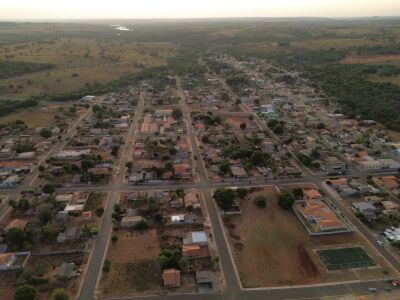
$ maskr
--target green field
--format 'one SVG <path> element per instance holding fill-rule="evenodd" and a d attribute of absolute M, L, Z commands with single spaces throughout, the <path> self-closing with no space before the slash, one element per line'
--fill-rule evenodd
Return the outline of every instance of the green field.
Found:
<path fill-rule="evenodd" d="M 316 252 L 319 257 L 329 271 L 349 269 L 358 268 L 363 268 L 375 266 L 377 265 L 374 262 L 367 254 L 363 248 L 359 247 L 353 247 L 349 248 L 343 248 L 333 249 L 317 250 Z"/>

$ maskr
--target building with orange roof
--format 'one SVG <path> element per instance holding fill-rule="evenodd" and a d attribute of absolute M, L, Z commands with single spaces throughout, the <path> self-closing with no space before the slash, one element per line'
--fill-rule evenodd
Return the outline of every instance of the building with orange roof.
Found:
<path fill-rule="evenodd" d="M 296 202 L 294 206 L 296 212 L 300 218 L 311 225 L 316 233 L 321 232 L 327 232 L 334 231 L 347 230 L 347 227 L 343 223 L 327 205 L 323 201 L 317 200 L 305 200 Z"/>
<path fill-rule="evenodd" d="M 200 257 L 201 255 L 201 249 L 199 245 L 194 245 L 195 244 L 191 245 L 183 245 L 182 248 L 182 255 L 185 257 L 189 258 L 193 258 Z"/>
<path fill-rule="evenodd" d="M 335 186 L 347 185 L 347 178 L 339 178 L 337 179 L 333 179 L 329 180 L 330 183 Z"/>
<path fill-rule="evenodd" d="M 306 199 L 312 199 L 310 200 L 321 199 L 322 197 L 322 196 L 317 189 L 307 189 L 303 191 L 304 195 Z"/>
<path fill-rule="evenodd" d="M 180 287 L 181 283 L 181 280 L 180 271 L 175 269 L 165 269 L 163 272 L 162 276 L 163 284 L 166 287 Z"/>
<path fill-rule="evenodd" d="M 26 220 L 19 219 L 15 219 L 10 222 L 9 222 L 5 228 L 6 233 L 7 232 L 12 228 L 17 228 L 22 230 L 26 230 L 25 229 L 28 224 L 28 221 Z"/>

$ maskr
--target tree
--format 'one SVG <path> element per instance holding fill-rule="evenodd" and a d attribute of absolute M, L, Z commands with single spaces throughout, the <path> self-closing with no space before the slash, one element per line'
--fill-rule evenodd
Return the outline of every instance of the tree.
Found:
<path fill-rule="evenodd" d="M 55 189 L 53 185 L 49 184 L 45 184 L 47 185 L 44 185 L 42 189 L 43 193 L 47 194 L 51 194 L 54 193 Z"/>
<path fill-rule="evenodd" d="M 96 212 L 95 210 L 96 216 L 101 217 L 104 213 L 104 209 L 103 207 L 100 207 L 96 208 Z"/>
<path fill-rule="evenodd" d="M 131 170 L 133 166 L 133 162 L 129 161 L 125 164 L 125 165 L 128 170 L 130 171 Z"/>
<path fill-rule="evenodd" d="M 183 114 L 181 109 L 177 108 L 175 108 L 172 112 L 172 117 L 176 120 L 180 120 L 182 118 Z"/>
<path fill-rule="evenodd" d="M 25 211 L 26 211 L 30 208 L 30 204 L 28 199 L 23 197 L 24 198 L 21 198 L 18 202 L 18 209 Z"/>
<path fill-rule="evenodd" d="M 219 166 L 219 170 L 222 175 L 229 174 L 231 171 L 229 163 L 227 160 L 223 160 L 220 164 Z"/>
<path fill-rule="evenodd" d="M 36 298 L 36 291 L 33 286 L 25 284 L 26 285 L 19 286 L 16 288 L 15 295 L 15 300 L 35 300 Z"/>
<path fill-rule="evenodd" d="M 233 206 L 236 195 L 235 191 L 231 189 L 227 188 L 219 188 L 214 192 L 214 196 L 213 196 L 215 200 L 221 209 L 225 211 L 230 209 Z"/>
<path fill-rule="evenodd" d="M 38 217 L 42 224 L 47 224 L 52 218 L 52 205 L 49 203 L 44 203 L 42 204 L 38 205 L 36 209 L 38 213 Z"/>
<path fill-rule="evenodd" d="M 251 158 L 254 165 L 261 166 L 265 165 L 265 155 L 261 150 L 258 150 L 254 151 Z"/>
<path fill-rule="evenodd" d="M 248 190 L 245 188 L 239 188 L 236 190 L 236 194 L 239 199 L 242 200 L 246 198 L 248 194 Z"/>
<path fill-rule="evenodd" d="M 113 235 L 111 239 L 111 240 L 113 243 L 117 242 L 119 238 L 118 237 L 117 235 Z"/>
<path fill-rule="evenodd" d="M 240 129 L 245 130 L 247 126 L 245 123 L 241 123 L 240 125 Z"/>
<path fill-rule="evenodd" d="M 135 225 L 135 229 L 140 230 L 144 230 L 148 228 L 149 226 L 146 220 L 141 220 Z"/>
<path fill-rule="evenodd" d="M 40 131 L 40 135 L 45 138 L 50 138 L 52 136 L 52 132 L 48 129 L 46 128 L 42 128 Z"/>
<path fill-rule="evenodd" d="M 111 263 L 110 260 L 106 259 L 103 264 L 102 271 L 106 273 L 108 273 L 109 272 L 111 267 Z"/>
<path fill-rule="evenodd" d="M 304 196 L 303 189 L 300 187 L 296 188 L 293 189 L 293 194 L 296 199 L 302 199 Z"/>
<path fill-rule="evenodd" d="M 57 288 L 59 289 L 55 289 L 52 294 L 52 300 L 68 300 L 69 298 L 69 297 L 65 289 L 63 288 Z"/>
<path fill-rule="evenodd" d="M 266 198 L 262 195 L 258 195 L 260 196 L 255 197 L 254 202 L 258 207 L 263 208 L 266 206 Z"/>
<path fill-rule="evenodd" d="M 281 193 L 280 193 L 278 197 L 278 203 L 279 207 L 286 210 L 290 210 L 291 209 L 294 202 L 294 198 L 286 191 L 285 191 Z"/>
<path fill-rule="evenodd" d="M 43 239 L 47 240 L 48 241 L 52 240 L 56 235 L 57 233 L 56 229 L 50 224 L 45 224 L 47 225 L 43 225 L 41 230 L 42 232 Z"/>
<path fill-rule="evenodd" d="M 25 242 L 26 237 L 25 233 L 22 229 L 13 227 L 9 229 L 6 236 L 7 243 L 13 248 L 21 249 L 23 246 Z"/>
<path fill-rule="evenodd" d="M 280 123 L 278 124 L 273 128 L 273 132 L 276 134 L 282 134 L 284 130 L 284 126 Z"/>

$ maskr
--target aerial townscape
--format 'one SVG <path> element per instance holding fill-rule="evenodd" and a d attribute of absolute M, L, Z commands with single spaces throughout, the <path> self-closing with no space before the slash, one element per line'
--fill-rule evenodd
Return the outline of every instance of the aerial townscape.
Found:
<path fill-rule="evenodd" d="M 57 20 L 11 21 L 0 15 L 0 52 L 0 300 L 90 300 L 95 299 L 164 300 L 259 300 L 307 299 L 344 300 L 400 300 L 400 17 L 345 18 L 243 18 L 130 20 L 126 18 L 82 20 Z"/>

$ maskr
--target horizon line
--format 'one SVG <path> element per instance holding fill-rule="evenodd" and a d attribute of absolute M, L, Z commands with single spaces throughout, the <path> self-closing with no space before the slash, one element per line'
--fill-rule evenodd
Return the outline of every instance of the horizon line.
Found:
<path fill-rule="evenodd" d="M 172 20 L 170 21 L 179 20 L 218 20 L 241 19 L 328 19 L 332 20 L 355 19 L 368 19 L 391 18 L 400 18 L 400 15 L 376 15 L 372 16 L 348 16 L 344 17 L 336 16 L 329 17 L 325 16 L 317 17 L 319 16 L 284 16 L 274 17 L 270 16 L 257 17 L 247 16 L 241 17 L 237 16 L 229 17 L 179 17 L 169 18 L 165 17 L 143 18 L 115 18 L 109 17 L 87 18 L 54 18 L 56 19 L 48 18 L 28 18 L 6 19 L 0 19 L 0 22 L 14 22 L 47 21 L 45 22 L 52 21 L 105 21 L 109 20 L 138 21 L 147 21 Z"/>

